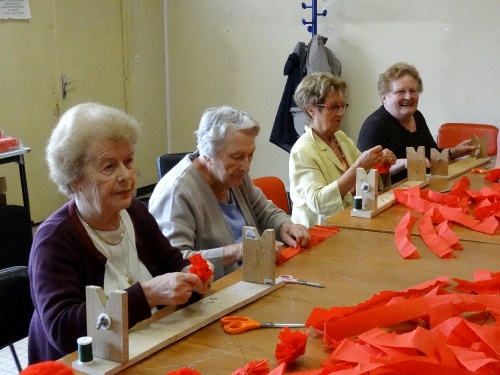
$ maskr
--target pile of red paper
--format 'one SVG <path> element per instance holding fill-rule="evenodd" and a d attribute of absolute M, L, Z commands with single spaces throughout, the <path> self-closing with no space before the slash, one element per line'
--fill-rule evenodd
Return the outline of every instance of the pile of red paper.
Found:
<path fill-rule="evenodd" d="M 425 244 L 440 258 L 447 258 L 454 257 L 453 251 L 463 247 L 459 243 L 459 238 L 452 230 L 452 224 L 462 225 L 470 229 L 491 235 L 499 234 L 500 226 L 500 184 L 494 183 L 479 190 L 469 189 L 471 183 L 467 177 L 462 177 L 453 187 L 449 193 L 442 193 L 421 189 L 417 186 L 406 189 L 395 189 L 394 193 L 397 201 L 413 210 L 423 214 L 418 223 L 419 232 Z M 418 219 L 409 212 L 398 223 L 395 232 L 395 243 L 402 257 L 406 259 L 420 258 L 416 248 L 411 242 L 411 228 Z"/>

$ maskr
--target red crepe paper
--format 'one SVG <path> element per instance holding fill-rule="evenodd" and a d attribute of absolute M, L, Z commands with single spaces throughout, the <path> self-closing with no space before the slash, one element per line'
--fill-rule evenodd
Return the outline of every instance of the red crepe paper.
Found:
<path fill-rule="evenodd" d="M 201 373 L 196 370 L 186 367 L 184 367 L 172 372 L 168 372 L 164 375 L 202 375 Z"/>
<path fill-rule="evenodd" d="M 495 168 L 488 172 L 485 177 L 485 180 L 492 182 L 499 182 L 500 178 L 500 168 Z"/>
<path fill-rule="evenodd" d="M 306 249 L 312 248 L 321 242 L 325 239 L 337 233 L 341 229 L 334 227 L 316 225 L 315 227 L 309 228 L 309 232 L 310 238 L 309 244 L 305 247 L 300 247 L 296 248 L 288 247 L 282 250 L 278 259 L 277 264 L 280 264 L 285 262 L 299 253 Z"/>
<path fill-rule="evenodd" d="M 388 173 L 391 167 L 392 166 L 390 162 L 386 162 L 386 163 L 379 165 L 376 166 L 372 169 L 377 169 L 380 174 L 384 174 Z"/>
<path fill-rule="evenodd" d="M 276 367 L 275 369 L 268 373 L 270 374 L 267 375 L 283 375 L 285 372 L 286 366 L 286 362 L 284 362 Z M 314 375 L 316 374 L 312 374 L 310 375 Z"/>
<path fill-rule="evenodd" d="M 418 226 L 419 232 L 423 241 L 428 246 L 431 251 L 441 258 L 451 258 L 455 257 L 450 246 L 446 242 L 443 238 L 436 233 L 433 226 L 432 221 L 431 215 L 428 213 L 426 213 L 419 222 Z"/>
<path fill-rule="evenodd" d="M 411 229 L 413 225 L 418 218 L 411 215 L 409 210 L 403 217 L 397 226 L 394 234 L 396 246 L 401 256 L 405 259 L 416 259 L 420 258 L 418 251 L 411 241 Z"/>
<path fill-rule="evenodd" d="M 233 375 L 268 375 L 270 370 L 269 365 L 269 360 L 267 359 L 262 359 L 264 360 L 260 360 L 252 361 L 248 363 L 243 367 L 238 369 L 232 373 L 230 374 Z"/>
<path fill-rule="evenodd" d="M 299 331 L 292 332 L 289 327 L 284 327 L 279 334 L 280 343 L 278 343 L 275 352 L 275 356 L 279 364 L 284 363 L 293 363 L 299 356 L 304 355 L 308 337 L 308 331 L 303 332 Z"/>
<path fill-rule="evenodd" d="M 400 292 L 384 291 L 357 306 L 333 308 L 328 311 L 331 316 L 326 321 L 322 340 L 333 345 L 334 349 L 327 359 L 322 362 L 323 374 L 471 374 L 500 374 L 500 323 L 489 325 L 481 325 L 489 313 L 495 323 L 500 321 L 500 296 L 495 294 L 481 295 L 470 295 L 450 292 L 444 289 L 445 277 Z M 500 273 L 492 273 L 486 270 L 476 271 L 474 278 L 481 282 L 500 278 Z M 395 325 L 412 321 L 410 326 Z M 324 310 L 320 313 L 323 320 L 326 314 Z M 309 321 L 318 319 L 310 316 Z M 315 309 L 312 314 L 321 309 Z"/>
<path fill-rule="evenodd" d="M 203 283 L 207 282 L 213 276 L 213 272 L 208 265 L 208 263 L 198 252 L 188 258 L 192 266 L 189 270 L 190 273 L 195 274 L 199 276 Z"/>
<path fill-rule="evenodd" d="M 500 272 L 494 273 L 488 270 L 479 270 L 474 273 L 474 282 L 470 282 L 465 280 L 459 279 L 453 279 L 457 284 L 453 289 L 464 293 L 487 294 L 500 294 Z"/>
<path fill-rule="evenodd" d="M 47 361 L 29 365 L 27 368 L 20 372 L 20 375 L 73 375 L 74 373 L 72 368 L 68 366 L 61 362 L 51 361 Z"/>

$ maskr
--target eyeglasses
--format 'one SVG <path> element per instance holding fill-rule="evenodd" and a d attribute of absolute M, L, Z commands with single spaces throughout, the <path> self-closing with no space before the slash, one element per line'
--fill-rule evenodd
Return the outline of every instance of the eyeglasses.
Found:
<path fill-rule="evenodd" d="M 345 111 L 349 105 L 348 103 L 344 103 L 340 104 L 316 104 L 316 106 L 322 107 L 332 112 L 337 112 L 341 109 Z"/>
<path fill-rule="evenodd" d="M 401 89 L 400 90 L 394 91 L 391 93 L 397 96 L 404 97 L 407 93 L 412 97 L 418 97 L 419 95 L 419 93 L 417 89 L 409 89 L 405 90 Z"/>

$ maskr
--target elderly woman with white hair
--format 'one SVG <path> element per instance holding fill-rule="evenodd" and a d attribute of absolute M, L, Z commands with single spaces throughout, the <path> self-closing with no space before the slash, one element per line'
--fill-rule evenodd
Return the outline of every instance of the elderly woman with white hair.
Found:
<path fill-rule="evenodd" d="M 128 327 L 150 317 L 157 306 L 185 304 L 194 292 L 205 293 L 209 285 L 208 281 L 204 283 L 197 275 L 189 273 L 190 262 L 165 238 L 144 204 L 134 198 L 136 173 L 134 163 L 134 149 L 139 133 L 139 123 L 123 111 L 95 103 L 85 103 L 73 107 L 63 114 L 51 135 L 46 151 L 46 155 L 51 179 L 57 184 L 60 191 L 71 199 L 40 225 L 34 238 L 29 265 L 32 298 L 36 309 L 30 325 L 28 351 L 29 363 L 54 360 L 76 350 L 78 337 L 87 336 L 85 287 L 90 284 L 102 287 L 106 295 L 117 289 L 126 291 L 128 295 Z"/>
<path fill-rule="evenodd" d="M 266 198 L 262 192 L 252 182 L 249 172 L 255 148 L 255 140 L 260 130 L 260 125 L 246 113 L 227 106 L 217 108 L 209 108 L 203 113 L 197 132 L 197 151 L 189 154 L 161 179 L 155 188 L 149 202 L 149 209 L 158 222 L 163 234 L 170 239 L 172 245 L 178 247 L 186 257 L 194 253 L 199 253 L 215 265 L 214 278 L 219 278 L 237 269 L 242 259 L 242 226 L 256 227 L 260 233 L 266 229 L 275 229 L 278 239 L 293 247 L 307 245 L 310 236 L 306 227 L 292 223 L 290 217 Z M 279 247 L 275 253 L 279 257 Z"/>

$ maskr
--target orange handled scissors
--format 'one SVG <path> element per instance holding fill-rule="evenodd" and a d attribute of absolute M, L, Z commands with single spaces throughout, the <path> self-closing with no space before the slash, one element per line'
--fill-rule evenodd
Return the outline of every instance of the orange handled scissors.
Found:
<path fill-rule="evenodd" d="M 282 323 L 260 322 L 255 321 L 247 317 L 241 316 L 227 316 L 220 319 L 223 326 L 224 331 L 230 334 L 235 334 L 242 333 L 248 330 L 260 328 L 278 328 L 289 327 L 296 328 L 305 327 L 305 324 L 291 323 Z"/>

